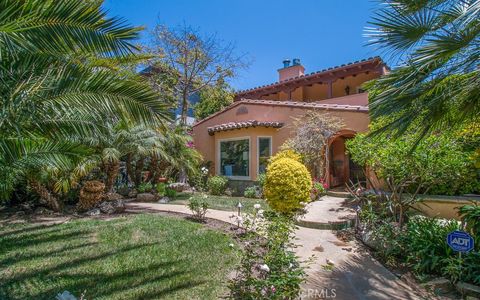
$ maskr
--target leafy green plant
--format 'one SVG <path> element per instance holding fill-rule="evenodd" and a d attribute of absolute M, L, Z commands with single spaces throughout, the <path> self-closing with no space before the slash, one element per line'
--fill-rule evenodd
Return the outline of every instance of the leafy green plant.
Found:
<path fill-rule="evenodd" d="M 244 197 L 249 198 L 257 198 L 257 191 L 258 187 L 254 186 L 250 186 L 252 187 L 247 187 L 244 192 Z"/>
<path fill-rule="evenodd" d="M 256 180 L 260 188 L 263 188 L 265 183 L 266 178 L 266 174 L 264 173 L 260 173 L 262 174 L 258 174 L 257 179 L 258 180 Z"/>
<path fill-rule="evenodd" d="M 194 196 L 189 199 L 188 208 L 192 211 L 193 215 L 194 218 L 199 221 L 205 221 L 205 216 L 208 210 L 209 206 L 207 201 L 205 200 L 209 197 L 207 196 L 209 195 L 203 194 L 199 197 L 200 196 Z"/>
<path fill-rule="evenodd" d="M 462 220 L 466 225 L 466 230 L 469 231 L 472 235 L 476 237 L 480 237 L 480 206 L 475 203 L 476 204 L 460 206 L 459 211 L 459 215 L 461 216 Z"/>
<path fill-rule="evenodd" d="M 311 192 L 312 200 L 316 200 L 320 197 L 326 193 L 326 187 L 327 185 L 323 182 L 316 180 L 314 180 L 312 184 L 312 188 Z"/>
<path fill-rule="evenodd" d="M 158 183 L 155 185 L 155 189 L 158 195 L 160 196 L 164 196 L 166 192 L 166 184 L 164 183 Z"/>
<path fill-rule="evenodd" d="M 458 282 L 463 276 L 461 275 L 464 273 L 463 269 L 464 261 L 462 257 L 456 256 L 452 256 L 444 259 L 442 261 L 443 266 L 441 270 L 443 276 L 450 279 L 451 282 L 454 283 Z"/>
<path fill-rule="evenodd" d="M 174 199 L 172 198 L 176 198 L 177 194 L 177 191 L 173 189 L 167 187 L 165 190 L 165 196 Z"/>
<path fill-rule="evenodd" d="M 152 192 L 153 186 L 150 182 L 143 182 L 145 183 L 141 183 L 137 188 L 137 191 L 140 193 Z"/>
<path fill-rule="evenodd" d="M 229 283 L 230 293 L 230 297 L 234 299 L 245 299 L 249 300 L 260 299 L 296 299 L 300 293 L 300 285 L 305 279 L 305 268 L 298 258 L 292 250 L 296 246 L 291 242 L 294 240 L 295 226 L 293 219 L 273 213 L 269 213 L 265 215 L 265 222 L 259 222 L 251 223 L 259 225 L 253 230 L 247 230 L 244 238 L 245 242 L 245 248 L 242 254 L 241 263 L 237 269 L 236 276 Z"/>
<path fill-rule="evenodd" d="M 209 192 L 213 195 L 222 195 L 224 194 L 227 187 L 228 181 L 229 180 L 225 177 L 221 176 L 213 176 L 208 179 L 207 184 Z"/>
<path fill-rule="evenodd" d="M 443 260 L 453 255 L 453 251 L 446 242 L 446 238 L 449 233 L 460 228 L 458 222 L 454 220 L 441 220 L 419 216 L 410 220 L 406 226 L 406 230 L 402 237 L 402 242 L 406 250 L 406 261 L 410 264 L 417 273 L 440 273 L 444 264 Z"/>

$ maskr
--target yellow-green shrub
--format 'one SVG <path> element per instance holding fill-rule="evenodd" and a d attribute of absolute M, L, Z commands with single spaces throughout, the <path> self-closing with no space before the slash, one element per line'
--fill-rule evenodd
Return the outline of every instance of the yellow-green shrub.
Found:
<path fill-rule="evenodd" d="M 277 160 L 284 158 L 289 158 L 299 162 L 302 163 L 302 159 L 301 155 L 296 152 L 292 150 L 286 150 L 279 152 L 270 158 L 269 162 L 270 164 L 276 161 Z"/>
<path fill-rule="evenodd" d="M 264 193 L 266 199 L 270 207 L 275 211 L 289 214 L 301 208 L 301 202 L 310 202 L 310 193 L 312 186 L 312 180 L 310 174 L 305 166 L 297 160 L 289 157 L 296 152 L 291 151 L 287 154 L 285 150 L 273 157 L 267 169 Z M 281 154 L 281 157 L 275 157 Z"/>

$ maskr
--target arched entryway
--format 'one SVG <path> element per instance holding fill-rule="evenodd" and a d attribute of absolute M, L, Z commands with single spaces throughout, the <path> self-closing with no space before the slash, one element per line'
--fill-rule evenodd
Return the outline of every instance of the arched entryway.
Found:
<path fill-rule="evenodd" d="M 330 187 L 340 187 L 351 181 L 353 182 L 364 181 L 364 175 L 363 168 L 352 161 L 346 151 L 345 141 L 355 136 L 356 132 L 351 130 L 341 130 L 334 135 L 329 141 L 329 153 L 327 171 L 327 176 Z"/>

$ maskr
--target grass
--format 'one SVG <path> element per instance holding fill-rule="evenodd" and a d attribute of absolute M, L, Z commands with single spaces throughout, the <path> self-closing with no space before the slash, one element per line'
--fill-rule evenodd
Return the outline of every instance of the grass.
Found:
<path fill-rule="evenodd" d="M 209 209 L 213 209 L 225 211 L 237 211 L 237 206 L 239 202 L 242 203 L 242 211 L 247 212 L 252 212 L 254 209 L 254 204 L 260 203 L 262 208 L 267 210 L 268 206 L 265 200 L 261 199 L 256 199 L 240 197 L 220 196 L 208 195 L 208 197 L 204 199 L 209 205 Z M 174 204 L 187 205 L 189 201 L 187 200 L 193 195 L 188 193 L 179 193 L 176 198 L 168 204 Z M 200 197 L 200 194 L 195 194 Z"/>
<path fill-rule="evenodd" d="M 54 299 L 56 294 L 67 290 L 78 297 L 85 291 L 85 299 L 214 299 L 225 295 L 226 278 L 238 260 L 236 251 L 228 246 L 233 241 L 227 234 L 209 229 L 199 224 L 182 219 L 149 215 L 138 215 L 119 218 L 108 221 L 102 220 L 78 220 L 58 225 L 42 226 L 30 224 L 25 225 L 17 224 L 0 227 L 0 299 Z"/>

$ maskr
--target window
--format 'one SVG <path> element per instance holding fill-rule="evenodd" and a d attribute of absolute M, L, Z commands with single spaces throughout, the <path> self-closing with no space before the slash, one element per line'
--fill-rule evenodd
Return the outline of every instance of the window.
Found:
<path fill-rule="evenodd" d="M 271 155 L 271 137 L 259 137 L 258 140 L 258 174 L 261 174 L 266 172 L 266 168 L 268 161 L 268 160 Z"/>
<path fill-rule="evenodd" d="M 226 176 L 231 176 L 248 177 L 249 175 L 249 139 L 240 139 L 237 140 L 220 141 L 220 174 Z"/>

